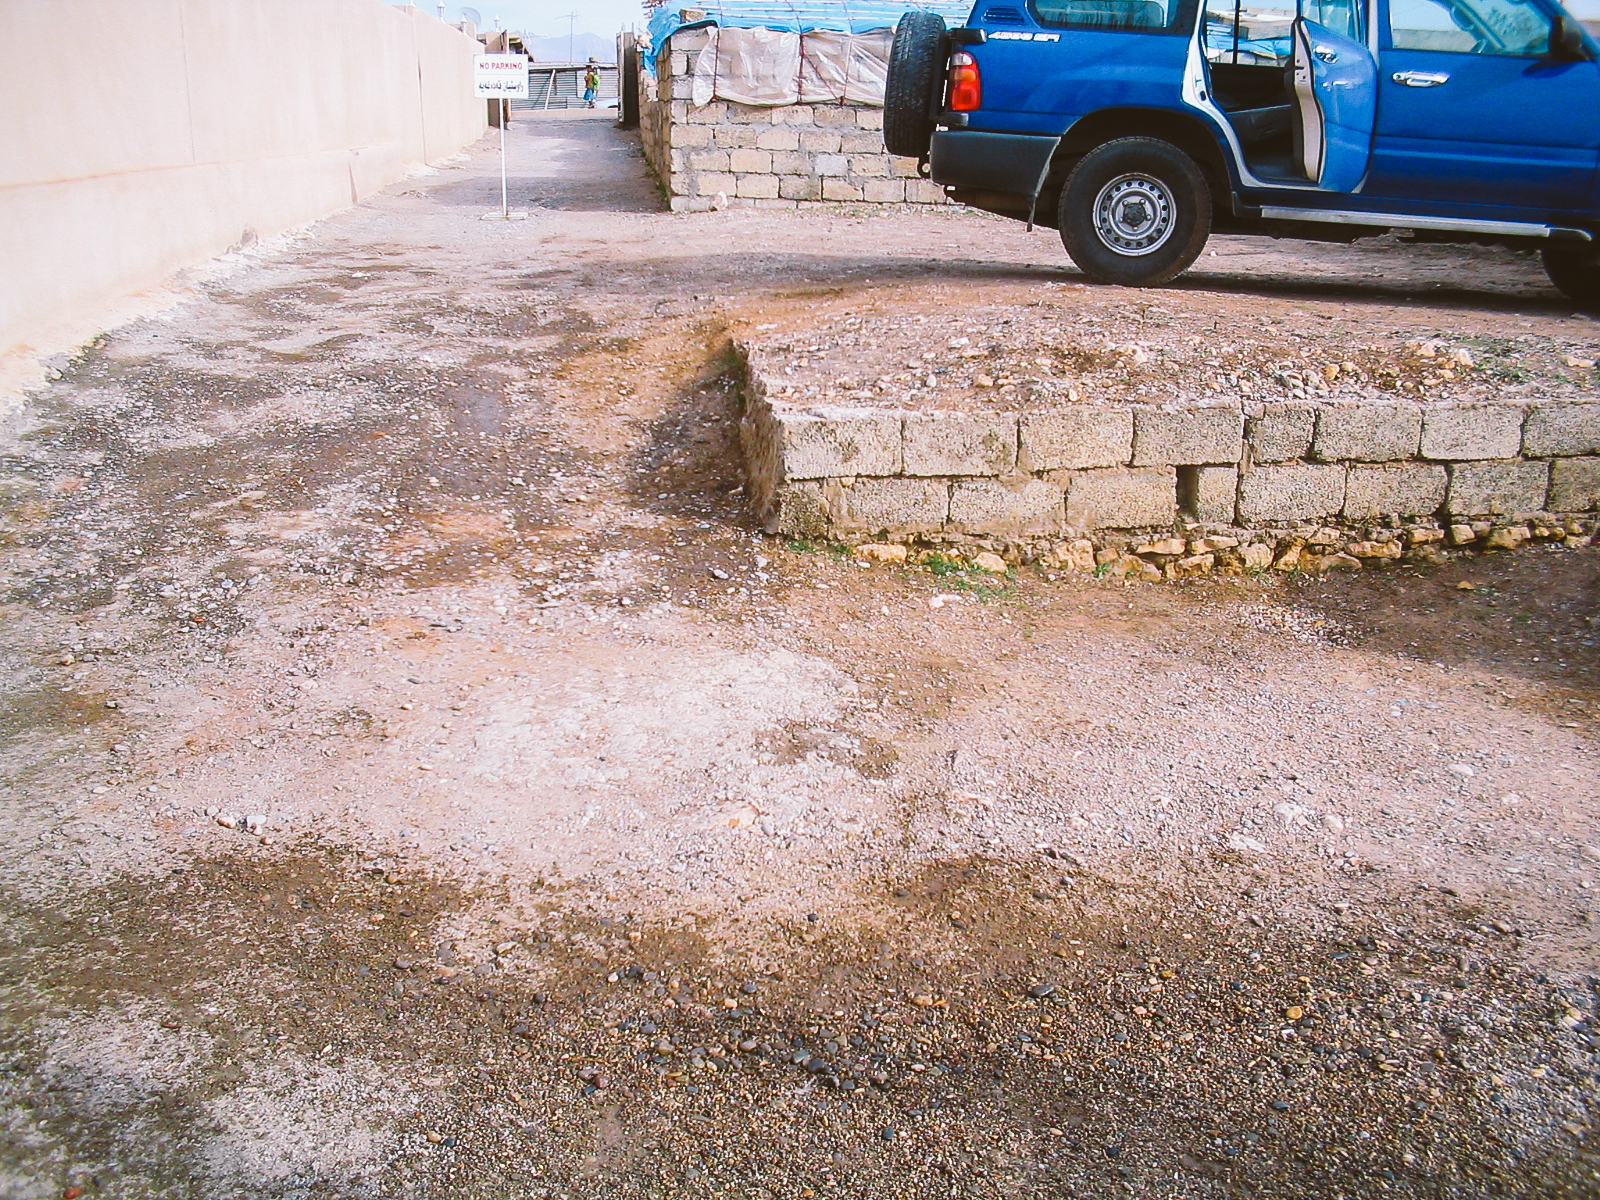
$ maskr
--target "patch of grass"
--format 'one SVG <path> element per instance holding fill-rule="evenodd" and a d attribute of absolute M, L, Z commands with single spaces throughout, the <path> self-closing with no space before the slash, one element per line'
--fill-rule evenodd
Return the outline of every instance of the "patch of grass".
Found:
<path fill-rule="evenodd" d="M 921 557 L 918 563 L 940 580 L 942 584 L 953 592 L 972 595 L 984 603 L 1006 595 L 1014 590 L 1009 576 L 996 576 L 972 567 L 963 560 L 936 552 L 929 552 Z"/>
<path fill-rule="evenodd" d="M 795 538 L 788 541 L 787 549 L 795 553 L 815 554 L 821 551 L 822 547 L 816 543 L 806 539 Z"/>

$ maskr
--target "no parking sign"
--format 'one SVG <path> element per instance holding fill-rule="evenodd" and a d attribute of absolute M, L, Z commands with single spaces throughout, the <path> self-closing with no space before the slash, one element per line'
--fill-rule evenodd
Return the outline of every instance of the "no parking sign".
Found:
<path fill-rule="evenodd" d="M 528 56 L 520 54 L 487 54 L 475 56 L 474 75 L 475 95 L 489 99 L 526 99 L 529 95 Z"/>

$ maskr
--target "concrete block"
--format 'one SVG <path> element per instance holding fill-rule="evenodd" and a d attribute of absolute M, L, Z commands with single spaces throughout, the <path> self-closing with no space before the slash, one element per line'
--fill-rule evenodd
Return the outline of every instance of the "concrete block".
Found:
<path fill-rule="evenodd" d="M 736 102 L 728 102 L 727 107 L 727 121 L 734 124 L 765 125 L 773 124 L 773 109 L 769 107 L 744 105 Z"/>
<path fill-rule="evenodd" d="M 1442 461 L 1504 459 L 1515 457 L 1521 450 L 1524 409 L 1518 405 L 1503 403 L 1486 403 L 1431 406 L 1424 409 L 1421 442 L 1421 457 Z"/>
<path fill-rule="evenodd" d="M 842 177 L 848 174 L 849 161 L 846 156 L 835 154 L 819 154 L 816 158 L 814 164 L 814 170 L 817 175 L 824 176 Z"/>
<path fill-rule="evenodd" d="M 755 149 L 738 149 L 730 152 L 730 169 L 738 174 L 759 173 L 770 173 L 772 166 L 772 157 L 770 153 Z"/>
<path fill-rule="evenodd" d="M 753 148 L 762 131 L 755 127 L 744 125 L 721 125 L 714 128 L 714 143 L 718 148 L 730 149 Z"/>
<path fill-rule="evenodd" d="M 705 48 L 709 42 L 709 32 L 705 27 L 691 30 L 683 30 L 673 35 L 670 40 L 670 45 L 674 51 L 695 52 Z"/>
<path fill-rule="evenodd" d="M 782 478 L 791 480 L 863 475 L 898 475 L 902 469 L 902 414 L 896 411 L 828 407 L 799 412 L 783 411 L 776 415 Z"/>
<path fill-rule="evenodd" d="M 730 171 L 730 156 L 728 151 L 711 149 L 691 151 L 688 157 L 688 166 L 695 171 L 726 172 Z"/>
<path fill-rule="evenodd" d="M 1128 465 L 1132 455 L 1134 419 L 1132 410 L 1104 409 L 1084 407 L 1024 415 L 1020 423 L 1020 466 L 1025 470 L 1085 469 Z"/>
<path fill-rule="evenodd" d="M 797 175 L 810 173 L 810 165 L 808 156 L 798 152 L 781 151 L 772 153 L 772 173 L 779 175 Z"/>
<path fill-rule="evenodd" d="M 1447 511 L 1454 515 L 1509 515 L 1542 511 L 1545 507 L 1550 473 L 1547 461 L 1513 461 L 1458 462 L 1449 465 L 1449 485 L 1446 503 Z"/>
<path fill-rule="evenodd" d="M 674 122 L 685 120 L 690 124 L 722 125 L 727 117 L 728 104 L 718 101 L 713 101 L 705 105 L 697 107 L 689 107 L 685 115 L 680 118 L 675 111 L 673 117 Z"/>
<path fill-rule="evenodd" d="M 850 174 L 855 177 L 887 177 L 889 173 L 886 157 L 880 154 L 867 156 L 859 155 L 850 158 Z"/>
<path fill-rule="evenodd" d="M 1523 433 L 1522 453 L 1531 456 L 1568 456 L 1600 453 L 1600 403 L 1568 403 L 1537 404 L 1528 413 Z"/>
<path fill-rule="evenodd" d="M 814 177 L 809 175 L 779 176 L 779 195 L 784 198 L 799 201 L 817 200 L 820 196 L 820 182 Z"/>
<path fill-rule="evenodd" d="M 1061 528 L 1064 513 L 1062 488 L 1042 480 L 1024 477 L 1007 479 L 957 480 L 952 484 L 950 498 L 950 523 L 965 532 L 1014 536 L 1054 533 Z"/>
<path fill-rule="evenodd" d="M 1547 507 L 1551 512 L 1584 512 L 1600 508 L 1600 457 L 1568 457 L 1558 459 L 1551 464 L 1550 486 Z"/>
<path fill-rule="evenodd" d="M 736 194 L 737 180 L 734 175 L 723 173 L 703 173 L 696 178 L 696 190 L 699 195 L 711 196 L 720 192 L 730 196 Z"/>
<path fill-rule="evenodd" d="M 675 148 L 685 148 L 704 147 L 710 145 L 713 139 L 713 130 L 711 126 L 699 125 L 673 124 L 670 130 L 670 145 Z"/>
<path fill-rule="evenodd" d="M 803 151 L 822 154 L 838 154 L 842 139 L 837 131 L 812 129 L 802 129 L 800 135 L 800 147 Z"/>
<path fill-rule="evenodd" d="M 813 108 L 807 104 L 773 108 L 771 121 L 773 125 L 779 125 L 795 127 L 811 126 L 813 122 Z"/>
<path fill-rule="evenodd" d="M 813 109 L 813 121 L 817 126 L 833 128 L 858 127 L 854 109 L 844 106 L 818 106 Z"/>
<path fill-rule="evenodd" d="M 681 48 L 676 48 L 665 57 L 668 73 L 675 75 L 684 75 L 690 70 L 688 56 Z M 662 64 L 658 58 L 658 67 Z"/>
<path fill-rule="evenodd" d="M 672 101 L 666 105 L 668 115 L 667 119 L 672 123 L 689 123 L 691 111 L 703 113 L 704 109 L 692 110 L 686 101 Z M 720 112 L 715 119 L 710 119 L 692 122 L 699 124 L 715 124 L 720 123 Z"/>
<path fill-rule="evenodd" d="M 1249 524 L 1266 521 L 1287 521 L 1324 518 L 1338 514 L 1344 506 L 1346 487 L 1346 469 L 1340 465 L 1304 464 L 1282 464 L 1255 467 L 1241 478 L 1239 496 L 1239 516 L 1242 523 Z"/>
<path fill-rule="evenodd" d="M 693 77 L 686 75 L 675 75 L 668 84 L 668 95 L 671 99 L 680 100 L 690 100 L 693 95 Z"/>
<path fill-rule="evenodd" d="M 762 130 L 757 134 L 756 148 L 766 151 L 797 151 L 799 146 L 799 133 L 795 128 L 783 126 L 774 126 L 773 128 Z"/>
<path fill-rule="evenodd" d="M 1067 523 L 1076 528 L 1088 530 L 1107 528 L 1144 528 L 1170 525 L 1177 517 L 1176 472 L 1169 467 L 1143 470 L 1115 469 L 1089 472 L 1073 476 L 1068 483 L 1065 505 Z"/>
<path fill-rule="evenodd" d="M 832 512 L 825 498 L 823 485 L 816 482 L 799 482 L 785 485 L 777 490 L 770 503 L 755 513 L 768 533 L 779 533 L 792 537 L 822 540 L 828 536 L 832 522 Z"/>
<path fill-rule="evenodd" d="M 859 128 L 869 130 L 881 130 L 883 126 L 883 109 L 863 108 L 856 110 L 856 122 Z"/>
<path fill-rule="evenodd" d="M 891 174 L 897 177 L 912 179 L 921 179 L 918 159 L 893 156 L 889 156 Z"/>
<path fill-rule="evenodd" d="M 1415 405 L 1399 404 L 1341 403 L 1319 407 L 1311 454 L 1323 462 L 1354 460 L 1368 462 L 1383 462 L 1411 458 L 1417 455 L 1421 432 L 1421 412 Z"/>
<path fill-rule="evenodd" d="M 1391 515 L 1424 516 L 1436 512 L 1444 503 L 1448 482 L 1446 470 L 1441 464 L 1402 463 L 1381 465 L 1352 464 L 1349 470 L 1343 514 L 1348 519 L 1359 521 L 1373 520 Z"/>
<path fill-rule="evenodd" d="M 906 193 L 908 203 L 940 204 L 949 202 L 945 194 L 942 186 L 926 179 L 908 179 Z"/>
<path fill-rule="evenodd" d="M 975 475 L 998 476 L 1010 473 L 1016 465 L 1017 416 L 1007 413 L 918 412 L 904 414 L 904 472 L 909 475 Z"/>
<path fill-rule="evenodd" d="M 881 136 L 873 133 L 847 132 L 841 134 L 841 151 L 845 153 L 870 155 L 886 157 L 885 147 Z M 887 164 L 886 163 L 882 173 L 887 174 Z"/>
<path fill-rule="evenodd" d="M 1238 467 L 1208 466 L 1199 468 L 1195 501 L 1195 518 L 1201 522 L 1233 525 L 1236 519 L 1239 475 Z"/>
<path fill-rule="evenodd" d="M 1314 431 L 1316 411 L 1310 404 L 1278 404 L 1266 406 L 1247 422 L 1247 437 L 1252 462 L 1261 463 L 1281 462 L 1305 457 L 1309 449 Z"/>
<path fill-rule="evenodd" d="M 1134 466 L 1221 464 L 1237 464 L 1241 459 L 1244 416 L 1240 408 L 1219 406 L 1192 406 L 1174 410 L 1136 409 L 1133 460 Z"/>
<path fill-rule="evenodd" d="M 742 174 L 737 177 L 736 193 L 739 197 L 755 199 L 775 199 L 779 197 L 779 177 L 769 174 Z"/>
<path fill-rule="evenodd" d="M 849 488 L 838 487 L 835 509 L 840 525 L 860 530 L 877 531 L 881 530 L 910 531 L 939 529 L 947 523 L 949 512 L 949 482 L 943 479 L 903 478 L 860 478 Z"/>
<path fill-rule="evenodd" d="M 905 198 L 905 181 L 898 179 L 868 179 L 862 183 L 863 197 L 867 202 L 882 203 L 902 203 Z"/>
<path fill-rule="evenodd" d="M 822 183 L 822 191 L 823 199 L 837 201 L 859 201 L 863 199 L 863 192 L 860 188 L 842 179 L 834 178 L 823 178 Z"/>

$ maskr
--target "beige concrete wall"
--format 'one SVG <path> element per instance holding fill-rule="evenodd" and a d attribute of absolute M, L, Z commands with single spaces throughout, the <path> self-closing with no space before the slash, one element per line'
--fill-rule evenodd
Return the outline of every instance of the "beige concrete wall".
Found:
<path fill-rule="evenodd" d="M 26 355 L 66 329 L 93 331 L 93 319 L 171 275 L 253 237 L 266 237 L 336 211 L 403 177 L 409 167 L 449 156 L 483 135 L 486 105 L 470 93 L 475 40 L 418 9 L 397 8 L 376 0 L 3 0 L 0 4 L 0 357 Z"/>

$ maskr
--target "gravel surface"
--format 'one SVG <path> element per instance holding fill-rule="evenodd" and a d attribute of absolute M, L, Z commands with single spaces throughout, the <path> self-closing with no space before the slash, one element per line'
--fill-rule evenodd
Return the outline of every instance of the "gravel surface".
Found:
<path fill-rule="evenodd" d="M 778 384 L 777 397 L 792 402 L 930 409 L 1012 411 L 1108 402 L 1157 403 L 1200 400 L 1267 403 L 1308 398 L 1381 401 L 1402 398 L 1442 401 L 1563 397 L 1592 393 L 1600 339 L 1589 315 L 1442 311 L 1411 299 L 1357 306 L 1341 295 L 1233 295 L 1226 304 L 1198 303 L 1192 293 L 1164 291 L 1116 293 L 1084 282 L 1046 282 L 1020 305 L 1011 285 L 975 289 L 957 306 L 942 295 L 908 303 L 858 295 L 757 327 L 750 339 Z M 1386 237 L 1339 253 L 1367 263 L 1397 258 L 1493 276 L 1530 270 L 1533 260 L 1503 252 L 1432 248 L 1405 248 Z"/>
<path fill-rule="evenodd" d="M 1218 241 L 1182 290 L 1141 294 L 1083 286 L 1045 235 L 963 213 L 661 214 L 632 143 L 598 122 L 519 125 L 511 138 L 519 222 L 482 222 L 498 187 L 492 146 L 265 251 L 164 317 L 121 328 L 61 368 L 0 449 L 0 1196 L 235 1196 L 1589 1196 L 1600 1190 L 1593 1112 L 1597 1009 L 1596 551 L 1543 550 L 1326 580 L 1221 578 L 1168 587 L 853 561 L 834 550 L 760 537 L 741 512 L 731 337 L 916 317 L 998 327 L 1008 294 L 1115 326 L 1159 309 L 1163 347 L 1221 323 L 1331 312 L 1350 343 L 1533 336 L 1529 388 L 1580 386 L 1557 362 L 1591 337 L 1523 258 L 1495 252 Z M 1137 389 L 1140 363 L 1092 379 Z"/>

